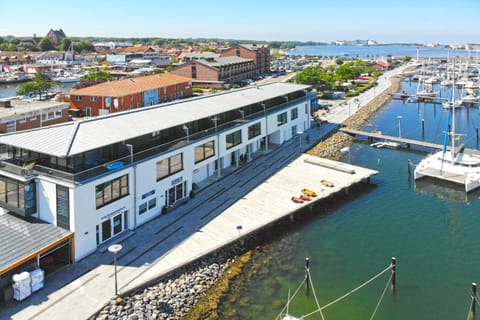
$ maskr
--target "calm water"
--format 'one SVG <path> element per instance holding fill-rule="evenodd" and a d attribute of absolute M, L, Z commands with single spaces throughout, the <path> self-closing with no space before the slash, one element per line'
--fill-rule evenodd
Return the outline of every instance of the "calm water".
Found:
<path fill-rule="evenodd" d="M 351 163 L 378 170 L 379 174 L 372 179 L 375 186 L 349 201 L 339 202 L 336 208 L 328 212 L 320 210 L 305 223 L 297 223 L 259 254 L 230 288 L 230 292 L 220 304 L 221 319 L 274 319 L 285 305 L 289 289 L 293 292 L 303 278 L 304 257 L 310 257 L 313 280 L 320 303 L 324 305 L 346 293 L 388 266 L 393 255 L 397 258 L 397 289 L 395 294 L 388 290 L 374 319 L 466 319 L 469 307 L 471 282 L 480 282 L 480 203 L 478 191 L 467 196 L 462 191 L 429 183 L 414 183 L 408 179 L 408 160 L 418 163 L 425 155 L 419 153 L 373 148 L 365 144 L 355 143 L 351 146 Z M 397 116 L 402 116 L 400 125 L 403 136 L 422 140 L 421 120 L 425 120 L 425 140 L 441 143 L 447 114 L 440 105 L 409 103 L 391 101 L 366 129 L 381 129 L 385 134 L 397 135 L 399 124 Z M 387 274 L 348 298 L 324 311 L 325 319 L 369 319 L 389 278 Z M 475 128 L 480 126 L 480 114 L 478 108 L 457 110 L 458 130 L 468 134 L 461 139 L 470 147 L 476 147 Z M 312 293 L 308 298 L 303 288 L 290 306 L 290 313 L 296 316 L 304 315 L 315 309 Z M 404 82 L 403 90 L 414 91 L 417 84 Z M 317 313 L 312 319 L 322 319 Z"/>
<path fill-rule="evenodd" d="M 385 58 L 389 55 L 396 57 L 410 56 L 415 58 L 417 55 L 417 46 L 397 45 L 386 45 L 380 46 L 375 46 L 298 46 L 293 50 L 286 53 L 290 55 L 300 55 L 345 57 L 346 56 L 353 58 L 357 57 L 362 58 L 374 57 L 377 58 Z M 418 55 L 421 57 L 436 57 L 459 56 L 464 57 L 469 55 L 475 57 L 477 53 L 468 52 L 464 50 L 452 50 L 436 47 L 418 47 Z"/>
<path fill-rule="evenodd" d="M 16 96 L 16 92 L 20 89 L 20 84 L 1 84 L 0 87 L 0 98 L 4 98 Z M 77 83 L 58 83 L 53 86 L 51 91 L 67 92 L 71 90 L 71 88 Z"/>

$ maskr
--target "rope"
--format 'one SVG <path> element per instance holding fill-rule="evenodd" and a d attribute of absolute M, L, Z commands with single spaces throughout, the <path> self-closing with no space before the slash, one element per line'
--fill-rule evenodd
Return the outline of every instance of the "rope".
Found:
<path fill-rule="evenodd" d="M 392 274 L 391 274 L 388 280 L 381 296 L 374 310 L 370 319 L 371 320 L 373 319 L 380 305 L 381 301 L 382 301 L 388 287 L 392 278 Z"/>
<path fill-rule="evenodd" d="M 285 306 L 275 318 L 275 320 L 280 319 L 280 318 L 283 313 L 287 308 L 290 303 L 299 291 L 305 282 L 306 282 L 306 275 L 304 279 L 303 279 L 298 287 L 294 293 L 293 296 L 289 297 L 289 298 L 286 305 Z"/>
<path fill-rule="evenodd" d="M 391 270 L 392 266 L 391 263 L 387 268 L 382 271 L 365 282 L 359 286 L 351 290 L 347 293 L 331 302 L 320 308 L 304 316 L 305 317 L 307 317 L 323 310 L 340 301 L 359 290 L 367 285 L 388 271 Z"/>
<path fill-rule="evenodd" d="M 316 293 L 314 288 L 313 283 L 311 278 L 309 269 L 307 269 L 309 281 L 312 288 L 312 290 L 316 304 L 321 316 L 322 320 L 325 320 L 324 316 L 319 303 L 317 298 Z"/>

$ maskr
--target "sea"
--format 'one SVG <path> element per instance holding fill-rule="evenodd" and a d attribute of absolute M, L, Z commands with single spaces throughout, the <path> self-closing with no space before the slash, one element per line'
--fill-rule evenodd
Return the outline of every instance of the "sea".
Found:
<path fill-rule="evenodd" d="M 350 153 L 339 160 L 379 171 L 371 180 L 371 185 L 331 201 L 327 204 L 296 218 L 294 223 L 287 221 L 275 228 L 266 245 L 258 249 L 251 260 L 229 286 L 229 290 L 220 302 L 218 310 L 220 319 L 276 319 L 287 305 L 288 297 L 293 297 L 287 308 L 291 315 L 308 319 L 323 319 L 320 313 L 309 314 L 317 309 L 315 295 L 321 307 L 343 296 L 347 297 L 323 310 L 324 319 L 419 319 L 423 320 L 454 319 L 466 319 L 471 301 L 471 283 L 480 281 L 480 193 L 476 191 L 467 194 L 459 187 L 430 180 L 413 181 L 413 168 L 427 153 L 419 148 L 408 150 L 377 149 L 361 141 L 356 141 L 350 147 Z M 363 129 L 367 131 L 380 130 L 384 134 L 428 141 L 443 144 L 448 112 L 439 104 L 390 100 Z M 479 142 L 476 132 L 480 125 L 479 106 L 455 110 L 457 132 L 462 133 L 461 140 L 468 148 L 478 148 Z M 397 259 L 395 291 L 390 289 L 390 270 L 353 294 L 347 294 L 389 266 L 393 256 Z M 308 256 L 313 287 L 299 286 L 305 275 L 305 260 Z M 401 89 L 409 93 L 416 93 L 417 83 L 404 80 Z M 448 96 L 449 91 L 438 87 L 443 97 Z"/>
<path fill-rule="evenodd" d="M 19 91 L 21 84 L 22 83 L 16 83 L 12 84 L 0 84 L 0 99 L 4 98 L 8 98 L 17 96 L 17 91 Z M 71 90 L 76 83 L 55 83 L 51 90 L 51 91 L 60 92 L 67 92 Z"/>
<path fill-rule="evenodd" d="M 356 46 L 347 45 L 343 46 L 324 45 L 322 46 L 297 46 L 292 50 L 286 51 L 287 55 L 294 56 L 313 56 L 330 57 L 372 59 L 378 59 L 392 57 L 400 58 L 399 57 L 409 56 L 413 58 L 420 57 L 452 57 L 456 56 L 463 57 L 477 57 L 478 53 L 473 51 L 461 50 L 456 50 L 443 47 L 416 46 L 414 45 L 388 45 Z"/>

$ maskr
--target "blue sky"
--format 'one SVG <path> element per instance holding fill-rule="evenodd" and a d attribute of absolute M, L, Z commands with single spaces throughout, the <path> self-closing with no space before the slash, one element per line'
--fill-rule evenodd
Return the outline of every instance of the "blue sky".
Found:
<path fill-rule="evenodd" d="M 45 35 L 50 28 L 57 29 L 62 28 L 68 36 L 147 37 L 172 38 L 221 38 L 259 40 L 333 41 L 338 40 L 371 39 L 381 42 L 397 42 L 480 43 L 480 0 L 342 0 L 338 1 L 326 0 L 185 0 L 178 1 L 150 0 L 82 0 L 78 1 L 56 0 L 28 0 L 16 1 L 0 0 L 0 35 L 30 36 L 35 33 L 41 36 Z"/>

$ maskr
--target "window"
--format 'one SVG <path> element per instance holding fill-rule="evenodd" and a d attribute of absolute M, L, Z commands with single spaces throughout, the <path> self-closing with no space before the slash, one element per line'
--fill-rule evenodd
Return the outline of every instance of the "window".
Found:
<path fill-rule="evenodd" d="M 95 102 L 96 101 L 96 97 L 94 96 L 90 96 L 90 100 L 91 102 Z"/>
<path fill-rule="evenodd" d="M 195 163 L 197 163 L 214 156 L 215 154 L 215 145 L 213 140 L 202 145 L 195 147 Z"/>
<path fill-rule="evenodd" d="M 298 108 L 293 108 L 295 109 L 291 109 L 291 120 L 297 119 L 298 117 Z"/>
<path fill-rule="evenodd" d="M 81 96 L 76 95 L 75 97 L 75 101 L 81 101 Z"/>
<path fill-rule="evenodd" d="M 141 204 L 140 203 L 139 210 L 139 215 L 141 215 L 146 212 L 147 212 L 147 204 L 146 202 Z"/>
<path fill-rule="evenodd" d="M 161 160 L 156 164 L 157 170 L 157 181 L 174 174 L 183 170 L 183 155 L 184 154 L 180 153 L 178 154 L 173 156 L 166 159 Z"/>
<path fill-rule="evenodd" d="M 97 209 L 128 195 L 128 174 L 96 186 L 96 207 Z"/>
<path fill-rule="evenodd" d="M 277 117 L 277 126 L 280 126 L 286 123 L 287 123 L 287 112 L 283 112 L 285 113 L 278 114 Z"/>
<path fill-rule="evenodd" d="M 62 116 L 62 110 L 59 110 L 55 111 L 55 118 L 61 118 Z"/>
<path fill-rule="evenodd" d="M 6 177 L 0 176 L 0 203 L 4 204 L 6 208 L 24 216 L 30 215 L 36 212 L 36 185 L 33 181 L 25 183 L 11 179 Z"/>
<path fill-rule="evenodd" d="M 156 206 L 156 198 L 153 198 L 149 200 L 148 203 L 148 208 L 149 210 L 155 208 Z"/>
<path fill-rule="evenodd" d="M 236 131 L 227 135 L 226 136 L 226 148 L 229 149 L 233 147 L 242 143 L 241 136 L 241 130 L 237 130 L 239 131 Z"/>
<path fill-rule="evenodd" d="M 257 123 L 252 125 L 248 127 L 248 139 L 251 139 L 255 137 L 260 135 L 261 133 L 261 123 L 259 122 Z"/>
<path fill-rule="evenodd" d="M 56 200 L 57 222 L 57 226 L 61 227 L 68 230 L 70 229 L 69 224 L 69 188 L 63 186 L 57 185 L 56 188 Z"/>

